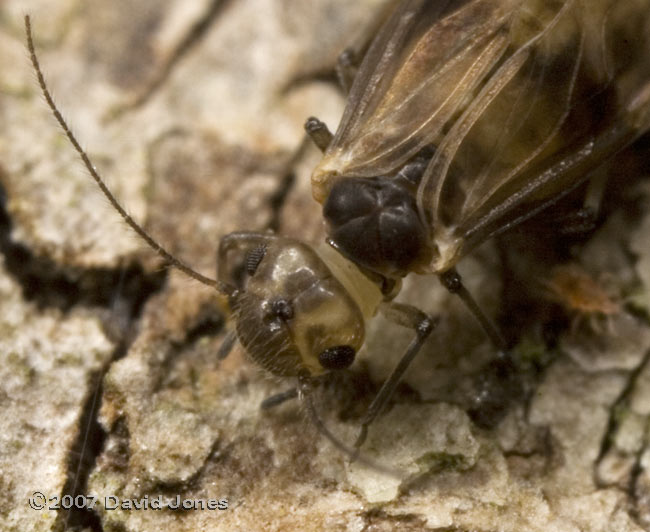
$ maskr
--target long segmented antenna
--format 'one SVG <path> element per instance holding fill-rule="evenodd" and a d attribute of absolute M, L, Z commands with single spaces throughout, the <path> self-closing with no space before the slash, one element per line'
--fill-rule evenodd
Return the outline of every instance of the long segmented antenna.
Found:
<path fill-rule="evenodd" d="M 233 296 L 235 288 L 218 280 L 209 278 L 194 270 L 175 257 L 150 236 L 125 210 L 119 203 L 100 176 L 86 153 L 82 148 L 58 109 L 49 91 L 36 54 L 32 36 L 30 16 L 25 15 L 25 27 L 27 39 L 27 45 L 33 67 L 36 73 L 39 85 L 43 95 L 56 120 L 79 155 L 84 165 L 105 196 L 113 207 L 130 227 L 160 256 L 172 266 L 194 279 L 210 287 L 227 296 Z"/>

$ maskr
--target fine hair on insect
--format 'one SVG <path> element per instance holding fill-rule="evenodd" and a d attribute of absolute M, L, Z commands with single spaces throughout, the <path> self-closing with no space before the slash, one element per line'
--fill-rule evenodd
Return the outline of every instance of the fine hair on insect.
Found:
<path fill-rule="evenodd" d="M 499 373 L 511 373 L 515 364 L 502 335 L 465 287 L 455 265 L 482 243 L 546 211 L 590 180 L 595 170 L 650 129 L 650 0 L 634 0 L 629 3 L 606 0 L 404 0 L 390 3 L 377 19 L 367 46 L 342 54 L 337 71 L 344 87 L 350 87 L 345 111 L 335 134 L 316 118 L 308 118 L 304 129 L 324 155 L 311 176 L 313 198 L 321 204 L 329 238 L 315 246 L 271 233 L 233 232 L 220 239 L 216 280 L 205 277 L 174 257 L 132 219 L 114 197 L 68 127 L 51 98 L 35 53 L 29 17 L 25 18 L 28 46 L 41 89 L 54 115 L 98 186 L 128 225 L 169 264 L 221 294 L 227 302 L 239 342 L 256 363 L 274 375 L 295 380 L 298 385 L 263 402 L 266 408 L 300 396 L 318 430 L 341 451 L 378 469 L 393 473 L 359 454 L 371 425 L 385 408 L 405 372 L 439 321 L 412 305 L 394 302 L 404 278 L 411 273 L 436 275 L 447 290 L 460 298 L 494 345 Z M 410 344 L 364 414 L 356 440 L 351 447 L 332 434 L 319 417 L 313 397 L 320 376 L 349 368 L 365 341 L 366 322 L 379 313 L 414 332 Z M 245 257 L 245 283 L 241 286 L 228 276 L 233 254 Z M 582 224 L 588 227 L 596 214 L 586 206 L 578 214 Z M 480 392 L 477 404 L 490 409 L 490 398 Z M 226 340 L 220 356 L 225 356 L 235 337 Z"/>

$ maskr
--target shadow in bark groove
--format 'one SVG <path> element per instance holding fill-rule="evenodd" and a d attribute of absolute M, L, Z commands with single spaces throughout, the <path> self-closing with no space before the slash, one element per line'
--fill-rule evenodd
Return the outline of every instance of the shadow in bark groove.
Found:
<path fill-rule="evenodd" d="M 23 244 L 12 240 L 11 235 L 12 223 L 6 208 L 6 194 L 0 185 L 0 252 L 4 257 L 4 265 L 9 274 L 21 285 L 24 298 L 28 301 L 36 303 L 41 308 L 56 308 L 65 312 L 78 305 L 126 309 L 130 318 L 137 318 L 146 300 L 161 289 L 166 279 L 166 271 L 149 273 L 145 272 L 140 264 L 132 262 L 121 267 L 111 268 L 102 267 L 82 268 L 60 265 L 47 256 L 39 256 Z"/>
<path fill-rule="evenodd" d="M 87 388 L 89 392 L 82 407 L 78 434 L 69 451 L 67 469 L 67 478 L 60 496 L 86 495 L 88 477 L 104 445 L 106 434 L 97 420 L 103 389 L 103 378 L 112 364 L 127 354 L 134 324 L 138 319 L 147 300 L 163 288 L 167 276 L 166 271 L 146 273 L 140 264 L 132 262 L 125 266 L 113 268 L 80 268 L 60 265 L 48 257 L 38 255 L 24 245 L 11 239 L 12 221 L 6 209 L 7 195 L 0 184 L 0 252 L 3 256 L 5 269 L 22 288 L 23 296 L 27 301 L 34 302 L 40 308 L 55 308 L 65 312 L 78 305 L 107 308 L 114 314 L 120 326 L 111 328 L 116 346 L 111 357 L 102 368 L 94 372 L 88 377 Z M 74 507 L 60 512 L 55 523 L 54 530 L 82 529 L 102 531 L 100 519 L 94 510 Z"/>
<path fill-rule="evenodd" d="M 230 4 L 231 0 L 213 0 L 202 15 L 188 30 L 181 41 L 180 41 L 167 59 L 141 92 L 135 96 L 132 101 L 120 107 L 110 114 L 109 118 L 115 118 L 125 112 L 136 109 L 142 106 L 153 96 L 169 77 L 176 66 L 191 50 L 194 46 L 198 44 L 216 19 L 227 9 Z"/>

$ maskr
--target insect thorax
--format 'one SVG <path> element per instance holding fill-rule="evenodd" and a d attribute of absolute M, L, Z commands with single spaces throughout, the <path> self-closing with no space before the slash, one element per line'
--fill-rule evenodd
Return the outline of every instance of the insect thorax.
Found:
<path fill-rule="evenodd" d="M 434 255 L 427 231 L 419 216 L 411 184 L 404 180 L 391 177 L 371 178 L 341 178 L 334 183 L 324 204 L 323 214 L 327 222 L 331 244 L 342 254 L 360 266 L 389 278 L 403 277 L 410 272 L 424 270 Z"/>

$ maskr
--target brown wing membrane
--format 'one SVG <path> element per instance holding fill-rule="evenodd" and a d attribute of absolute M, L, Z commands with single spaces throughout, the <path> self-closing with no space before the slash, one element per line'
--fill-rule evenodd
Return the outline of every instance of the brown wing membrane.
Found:
<path fill-rule="evenodd" d="M 427 144 L 435 142 L 451 118 L 463 109 L 509 46 L 506 29 L 514 0 L 405 0 L 389 19 L 370 48 L 352 87 L 345 112 L 334 139 L 312 177 L 314 197 L 321 202 L 326 198 L 334 176 L 369 177 L 387 173 L 400 166 Z"/>
<path fill-rule="evenodd" d="M 650 0 L 623 2 L 612 0 L 580 0 L 538 3 L 528 0 L 509 19 L 510 47 L 472 101 L 442 139 L 419 187 L 417 200 L 421 218 L 427 221 L 440 255 L 432 265 L 432 271 L 443 271 L 452 266 L 467 251 L 493 234 L 509 227 L 534 214 L 581 183 L 592 169 L 640 135 L 649 126 L 650 92 L 649 38 Z"/>

